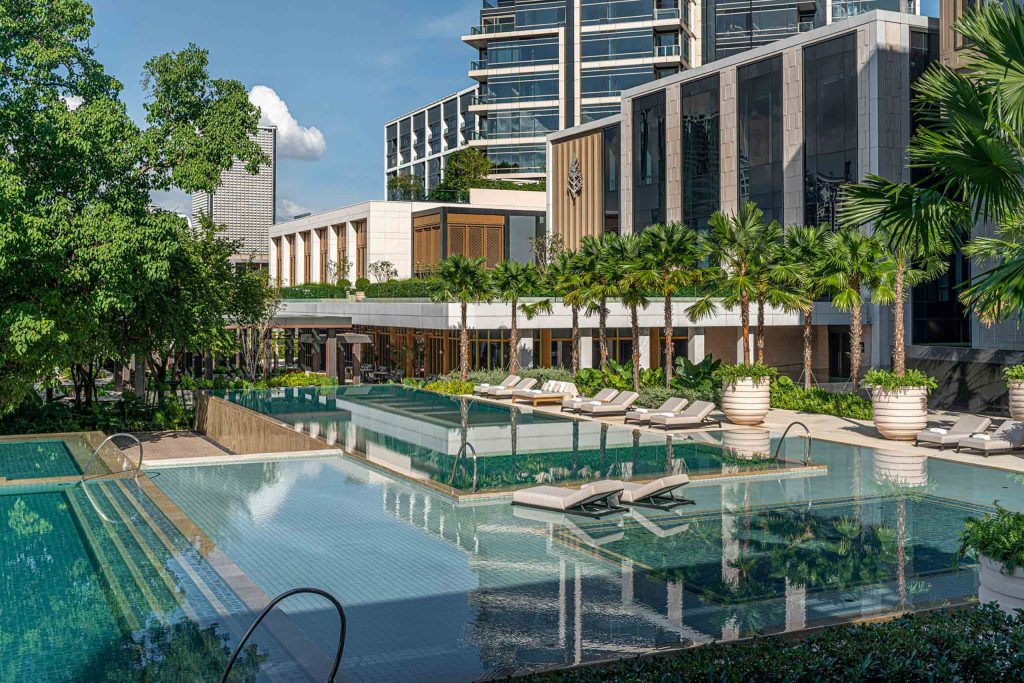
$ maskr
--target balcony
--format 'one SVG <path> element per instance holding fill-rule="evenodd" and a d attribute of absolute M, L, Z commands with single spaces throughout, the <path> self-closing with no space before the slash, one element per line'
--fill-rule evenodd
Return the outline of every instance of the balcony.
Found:
<path fill-rule="evenodd" d="M 655 8 L 654 13 L 654 20 L 679 19 L 680 17 L 680 10 L 677 8 Z"/>
<path fill-rule="evenodd" d="M 496 23 L 483 25 L 479 25 L 471 27 L 471 35 L 485 35 L 515 31 L 517 26 L 512 22 L 504 22 L 500 23 Z"/>
<path fill-rule="evenodd" d="M 681 53 L 680 45 L 676 44 L 674 45 L 664 45 L 655 47 L 655 57 L 662 57 L 660 58 L 679 56 Z"/>
<path fill-rule="evenodd" d="M 798 24 L 798 31 L 802 33 L 803 32 L 807 32 L 812 30 L 815 28 L 813 19 L 810 21 L 800 21 Z"/>
<path fill-rule="evenodd" d="M 488 67 L 488 60 L 484 59 L 479 60 L 475 60 L 471 61 L 470 71 L 486 70 Z"/>

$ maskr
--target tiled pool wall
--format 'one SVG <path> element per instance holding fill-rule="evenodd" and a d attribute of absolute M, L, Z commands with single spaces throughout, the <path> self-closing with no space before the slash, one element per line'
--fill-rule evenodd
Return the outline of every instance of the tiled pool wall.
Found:
<path fill-rule="evenodd" d="M 288 426 L 268 416 L 242 407 L 223 398 L 202 392 L 196 392 L 196 430 L 233 454 L 252 454 L 322 450 L 325 444 L 301 431 Z"/>
<path fill-rule="evenodd" d="M 21 480 L 78 477 L 87 466 L 90 474 L 109 473 L 120 454 L 117 448 L 111 445 L 105 448 L 97 462 L 90 464 L 93 453 L 107 437 L 101 432 L 65 433 L 0 436 L 0 478 L 11 482 Z"/>

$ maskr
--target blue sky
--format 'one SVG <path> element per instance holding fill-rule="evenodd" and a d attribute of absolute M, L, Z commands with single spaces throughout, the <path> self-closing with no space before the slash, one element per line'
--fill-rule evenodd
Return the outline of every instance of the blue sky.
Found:
<path fill-rule="evenodd" d="M 281 158 L 278 167 L 278 206 L 288 203 L 289 215 L 298 209 L 318 211 L 383 196 L 383 125 L 387 120 L 471 84 L 466 73 L 474 52 L 457 38 L 478 20 L 480 0 L 298 0 L 285 4 L 263 0 L 92 0 L 96 25 L 92 38 L 100 60 L 124 85 L 124 99 L 132 116 L 141 121 L 143 117 L 140 75 L 144 62 L 153 55 L 182 48 L 192 41 L 209 51 L 212 76 L 238 79 L 249 89 L 266 85 L 283 101 L 299 126 L 321 131 L 323 146 L 312 131 L 296 131 L 298 143 L 295 153 L 307 159 Z M 185 206 L 183 195 L 161 199 L 168 208 Z"/>
<path fill-rule="evenodd" d="M 278 170 L 278 206 L 280 216 L 327 209 L 383 196 L 383 124 L 388 120 L 471 84 L 466 73 L 474 52 L 457 38 L 478 22 L 479 0 L 298 0 L 284 4 L 262 0 L 92 0 L 96 24 L 93 39 L 100 61 L 125 85 L 124 98 L 131 114 L 141 122 L 143 95 L 139 83 L 143 63 L 152 56 L 196 43 L 210 52 L 210 72 L 216 77 L 240 79 L 248 90 L 261 85 L 274 91 L 259 90 L 279 110 L 286 106 L 295 124 L 282 144 Z M 187 212 L 186 198 L 179 194 L 159 199 L 165 207 Z M 923 13 L 936 17 L 938 0 L 923 0 Z"/>

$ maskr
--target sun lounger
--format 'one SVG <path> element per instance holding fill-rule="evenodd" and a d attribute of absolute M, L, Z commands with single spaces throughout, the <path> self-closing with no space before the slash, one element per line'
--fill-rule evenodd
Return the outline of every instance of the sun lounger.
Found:
<path fill-rule="evenodd" d="M 932 428 L 918 433 L 915 439 L 915 446 L 924 445 L 937 445 L 941 451 L 948 447 L 956 447 L 962 438 L 977 434 L 982 434 L 986 432 L 991 424 L 991 419 L 982 416 L 966 415 L 956 421 L 954 425 L 948 429 Z"/>
<path fill-rule="evenodd" d="M 606 403 L 596 403 L 592 402 L 581 405 L 580 410 L 581 414 L 599 417 L 621 416 L 626 414 L 632 405 L 639 397 L 638 393 L 630 391 L 620 392 L 614 399 Z"/>
<path fill-rule="evenodd" d="M 650 424 L 652 428 L 670 429 L 679 428 L 694 428 L 711 426 L 715 425 L 721 428 L 721 422 L 708 417 L 714 409 L 714 404 L 706 401 L 696 401 L 681 413 L 671 415 L 663 414 L 654 414 L 651 418 Z"/>
<path fill-rule="evenodd" d="M 597 393 L 593 398 L 585 398 L 585 397 L 565 399 L 562 403 L 561 411 L 579 412 L 582 405 L 589 402 L 607 403 L 616 397 L 619 393 L 616 389 L 606 388 Z"/>
<path fill-rule="evenodd" d="M 674 414 L 684 409 L 689 403 L 686 398 L 670 397 L 658 409 L 647 409 L 641 408 L 632 410 L 627 413 L 625 419 L 625 423 L 635 422 L 638 424 L 649 424 L 652 415 L 659 413 L 670 413 Z"/>
<path fill-rule="evenodd" d="M 521 380 L 513 387 L 499 387 L 490 389 L 485 396 L 491 398 L 512 398 L 515 392 L 530 389 L 537 383 L 537 380 L 532 378 L 526 378 Z"/>
<path fill-rule="evenodd" d="M 491 389 L 500 388 L 509 388 L 514 386 L 520 382 L 521 378 L 516 375 L 509 375 L 503 382 L 498 385 L 491 385 L 486 383 L 474 386 L 473 393 L 479 395 L 486 395 Z"/>
<path fill-rule="evenodd" d="M 991 435 L 977 434 L 961 438 L 957 445 L 956 452 L 960 452 L 965 449 L 976 450 L 987 456 L 996 453 L 1010 452 L 1024 447 L 1024 422 L 1008 420 L 1000 425 Z"/>
<path fill-rule="evenodd" d="M 676 497 L 675 492 L 688 484 L 690 480 L 686 473 L 663 477 L 646 483 L 622 482 L 623 490 L 620 496 L 621 503 L 628 506 L 644 507 L 664 510 L 668 510 L 686 504 L 695 504 L 692 500 Z"/>
<path fill-rule="evenodd" d="M 572 489 L 550 486 L 540 486 L 514 491 L 512 504 L 551 511 L 597 518 L 627 510 L 619 505 L 619 496 L 623 490 L 623 481 L 603 480 L 584 485 L 579 489 Z"/>
<path fill-rule="evenodd" d="M 546 383 L 541 389 L 531 389 L 516 393 L 514 397 L 516 401 L 528 402 L 535 406 L 539 404 L 556 403 L 560 403 L 568 399 L 575 398 L 578 394 L 578 390 L 575 384 L 571 382 L 561 382 L 554 381 Z"/>

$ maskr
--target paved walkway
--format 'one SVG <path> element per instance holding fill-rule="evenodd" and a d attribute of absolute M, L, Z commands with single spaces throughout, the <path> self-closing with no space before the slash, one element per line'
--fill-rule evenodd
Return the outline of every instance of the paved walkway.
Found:
<path fill-rule="evenodd" d="M 143 444 L 144 452 L 144 463 L 171 460 L 220 457 L 230 453 L 204 436 L 190 431 L 165 431 L 136 434 Z M 125 438 L 115 439 L 115 443 L 133 463 L 137 463 L 138 451 L 135 441 Z"/>

